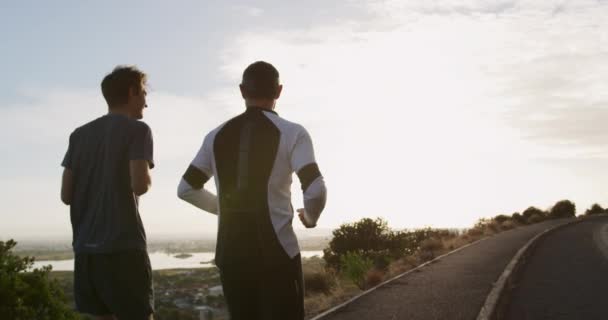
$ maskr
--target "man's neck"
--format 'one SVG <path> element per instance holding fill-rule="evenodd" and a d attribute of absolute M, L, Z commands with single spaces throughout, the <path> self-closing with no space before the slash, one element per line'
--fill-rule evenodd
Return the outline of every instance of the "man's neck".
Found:
<path fill-rule="evenodd" d="M 112 114 L 123 115 L 129 118 L 131 118 L 131 116 L 126 107 L 114 107 L 108 109 L 108 114 Z"/>
<path fill-rule="evenodd" d="M 256 108 L 264 109 L 266 110 L 273 111 L 275 107 L 275 101 L 261 100 L 246 100 L 245 103 L 247 108 L 253 107 Z"/>

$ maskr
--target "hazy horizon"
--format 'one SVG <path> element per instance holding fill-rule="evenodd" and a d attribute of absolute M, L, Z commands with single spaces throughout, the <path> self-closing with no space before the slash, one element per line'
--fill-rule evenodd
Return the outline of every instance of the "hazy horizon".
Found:
<path fill-rule="evenodd" d="M 608 46 L 608 2 L 604 1 L 395 1 L 389 0 L 347 1 L 340 5 L 318 0 L 300 3 L 271 0 L 254 3 L 243 1 L 152 1 L 85 3 L 61 1 L 50 3 L 21 2 L 0 4 L 0 20 L 3 57 L 0 61 L 4 76 L 0 80 L 0 139 L 5 149 L 0 160 L 0 191 L 3 200 L 0 238 L 71 236 L 68 208 L 59 202 L 61 163 L 70 133 L 77 127 L 107 112 L 98 86 L 102 78 L 118 64 L 135 64 L 149 74 L 150 91 L 144 121 L 150 125 L 154 134 L 156 166 L 151 191 L 141 198 L 141 215 L 148 235 L 177 234 L 215 235 L 216 217 L 201 211 L 176 198 L 177 183 L 197 151 L 206 133 L 244 109 L 238 89 L 241 71 L 255 60 L 269 61 L 278 68 L 285 89 L 276 109 L 281 116 L 304 125 L 312 135 L 318 162 L 328 187 L 328 205 L 317 225 L 325 230 L 366 217 L 384 217 L 392 228 L 441 227 L 468 228 L 479 218 L 522 211 L 531 205 L 544 209 L 565 198 L 575 202 L 580 213 L 596 202 L 606 206 L 608 140 Z M 296 179 L 292 189 L 294 207 L 301 207 L 301 191 Z M 295 229 L 303 229 L 295 218 Z"/>

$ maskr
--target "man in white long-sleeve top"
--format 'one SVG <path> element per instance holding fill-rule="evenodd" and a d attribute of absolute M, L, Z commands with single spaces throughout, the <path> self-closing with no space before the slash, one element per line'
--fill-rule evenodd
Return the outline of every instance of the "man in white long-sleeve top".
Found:
<path fill-rule="evenodd" d="M 302 271 L 299 246 L 292 227 L 293 211 L 290 192 L 293 172 L 299 177 L 304 197 L 304 208 L 298 210 L 300 220 L 308 228 L 313 228 L 325 206 L 326 192 L 324 181 L 315 159 L 311 137 L 302 126 L 283 119 L 273 110 L 282 90 L 278 71 L 269 63 L 259 61 L 248 66 L 244 72 L 240 89 L 247 108 L 245 112 L 221 125 L 206 136 L 202 146 L 183 176 L 178 188 L 178 197 L 210 213 L 218 214 L 219 225 L 215 260 L 220 272 L 224 293 L 232 320 L 245 320 L 304 319 Z M 217 197 L 204 189 L 204 185 L 213 175 L 218 192 Z"/>

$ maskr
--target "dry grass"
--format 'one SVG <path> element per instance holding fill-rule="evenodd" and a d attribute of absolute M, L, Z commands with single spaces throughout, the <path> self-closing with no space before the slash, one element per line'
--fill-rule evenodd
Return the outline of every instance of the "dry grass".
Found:
<path fill-rule="evenodd" d="M 508 220 L 501 223 L 501 229 L 504 231 L 513 229 L 517 227 L 519 225 L 512 220 Z"/>
<path fill-rule="evenodd" d="M 330 294 L 325 294 L 319 293 L 306 296 L 304 302 L 306 314 L 306 317 L 309 318 L 326 310 L 347 300 L 361 292 L 361 290 L 349 281 L 345 279 L 339 279 L 336 286 L 331 290 Z"/>
<path fill-rule="evenodd" d="M 371 288 L 379 284 L 384 281 L 385 276 L 385 272 L 381 270 L 373 268 L 366 273 L 365 278 L 365 287 L 367 288 Z"/>
<path fill-rule="evenodd" d="M 419 260 L 414 256 L 407 256 L 394 262 L 389 265 L 387 274 L 386 275 L 386 279 L 388 279 L 403 273 L 410 270 L 419 264 Z"/>

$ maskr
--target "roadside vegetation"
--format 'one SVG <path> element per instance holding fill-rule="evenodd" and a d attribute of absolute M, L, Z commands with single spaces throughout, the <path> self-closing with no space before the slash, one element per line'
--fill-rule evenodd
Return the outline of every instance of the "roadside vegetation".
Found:
<path fill-rule="evenodd" d="M 530 207 L 521 212 L 498 215 L 492 218 L 481 218 L 473 227 L 466 229 L 448 229 L 426 228 L 414 230 L 394 230 L 388 227 L 387 222 L 381 218 L 372 219 L 365 218 L 355 222 L 344 224 L 333 231 L 333 236 L 321 259 L 304 261 L 304 274 L 306 293 L 305 305 L 308 316 L 317 314 L 387 280 L 448 252 L 486 237 L 523 226 L 542 222 L 550 219 L 571 218 L 576 216 L 576 206 L 572 201 L 562 200 L 554 204 L 551 208 L 544 210 L 534 207 Z M 584 217 L 608 212 L 596 203 L 584 213 Z"/>
<path fill-rule="evenodd" d="M 552 219 L 576 217 L 576 205 L 568 200 L 562 200 L 546 210 L 530 207 L 521 212 L 498 215 L 492 218 L 484 218 L 468 229 L 448 229 L 426 228 L 411 230 L 393 230 L 383 218 L 365 218 L 355 222 L 343 224 L 333 231 L 333 237 L 323 251 L 323 257 L 303 258 L 303 265 L 305 288 L 305 306 L 308 317 L 319 313 L 387 280 L 448 252 L 483 238 L 516 228 Z M 15 242 L 10 240 L 0 243 L 0 314 L 16 319 L 88 319 L 73 313 L 72 272 L 51 272 L 50 267 L 31 271 L 34 258 L 21 256 L 14 253 Z M 223 296 L 219 295 L 211 301 L 207 295 L 207 289 L 219 284 L 217 268 L 186 270 L 167 270 L 154 272 L 155 287 L 157 294 L 157 319 L 195 319 L 197 314 L 179 307 L 175 302 L 187 300 L 193 296 L 218 309 L 225 308 Z M 578 217 L 582 218 L 608 213 L 601 205 L 595 204 Z"/>
<path fill-rule="evenodd" d="M 21 319 L 64 320 L 79 319 L 78 315 L 73 312 L 69 305 L 62 288 L 58 282 L 49 278 L 50 267 L 30 270 L 33 264 L 34 259 L 30 257 L 20 257 L 13 253 L 16 242 L 12 240 L 0 241 L 0 314 L 3 319 Z"/>

